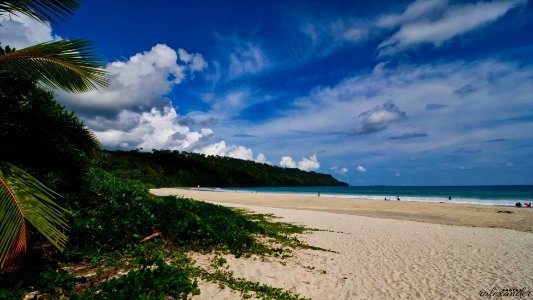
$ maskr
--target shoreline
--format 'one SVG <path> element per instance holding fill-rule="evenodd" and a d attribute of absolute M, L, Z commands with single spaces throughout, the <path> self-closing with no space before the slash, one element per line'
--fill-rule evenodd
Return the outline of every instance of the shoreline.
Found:
<path fill-rule="evenodd" d="M 272 190 L 260 188 L 258 190 L 243 188 L 216 188 L 212 187 L 198 188 L 191 187 L 186 189 L 209 191 L 232 192 L 244 192 L 274 194 L 292 194 L 306 196 L 315 196 L 319 192 L 321 197 L 326 197 L 350 199 L 362 199 L 382 201 L 385 197 L 389 200 L 396 200 L 397 196 L 401 198 L 401 201 L 418 202 L 427 202 L 436 203 L 440 202 L 462 204 L 466 204 L 490 206 L 514 207 L 517 202 L 525 203 L 528 202 L 533 202 L 533 198 L 521 197 L 515 199 L 491 197 L 483 198 L 469 197 L 458 195 L 418 195 L 391 193 L 385 193 L 384 190 L 382 194 L 376 193 L 372 194 L 340 193 L 330 192 L 327 188 L 323 190 L 315 186 L 313 191 L 304 191 L 276 190 L 276 187 Z"/>
<path fill-rule="evenodd" d="M 223 191 L 189 188 L 162 188 L 149 190 L 155 195 L 164 196 L 172 195 L 204 201 L 219 203 L 229 203 L 265 207 L 282 208 L 328 212 L 338 214 L 362 216 L 383 219 L 405 220 L 426 223 L 472 227 L 499 228 L 508 229 L 525 232 L 533 232 L 533 209 L 523 207 L 495 206 L 442 202 L 389 201 L 355 198 L 322 197 L 306 195 L 274 193 L 263 193 Z"/>

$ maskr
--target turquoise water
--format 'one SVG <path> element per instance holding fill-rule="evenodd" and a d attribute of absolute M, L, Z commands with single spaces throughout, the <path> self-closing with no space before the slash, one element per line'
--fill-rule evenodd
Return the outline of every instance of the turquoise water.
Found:
<path fill-rule="evenodd" d="M 533 202 L 533 185 L 520 185 L 510 186 L 505 186 L 395 186 L 360 186 L 338 187 L 280 187 L 272 188 L 268 187 L 248 188 L 240 188 L 222 189 L 227 191 L 278 193 L 291 193 L 313 195 L 319 195 L 325 197 L 360 198 L 367 198 L 371 199 L 382 200 L 386 197 L 394 201 L 398 197 L 403 201 L 439 202 L 450 201 L 448 197 L 452 197 L 451 202 L 458 203 L 478 204 L 485 205 L 498 205 L 513 206 L 517 202 Z"/>

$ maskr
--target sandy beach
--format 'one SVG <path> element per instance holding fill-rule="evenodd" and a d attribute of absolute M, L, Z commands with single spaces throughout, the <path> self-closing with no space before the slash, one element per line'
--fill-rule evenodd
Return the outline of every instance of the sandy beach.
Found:
<path fill-rule="evenodd" d="M 187 189 L 158 189 L 151 192 L 160 195 L 176 195 L 245 209 L 258 213 L 270 213 L 281 217 L 280 221 L 295 223 L 322 230 L 300 235 L 300 239 L 312 245 L 328 249 L 336 252 L 298 249 L 291 258 L 237 258 L 226 256 L 228 269 L 234 272 L 236 276 L 282 288 L 313 299 L 484 299 L 497 298 L 497 293 L 510 289 L 519 289 L 523 299 L 533 299 L 533 210 L 525 208 L 480 206 L 443 203 L 425 203 L 343 199 L 290 195 L 200 191 Z M 203 284 L 201 295 L 195 299 L 232 299 L 239 296 L 212 284 Z M 195 258 L 199 264 L 205 263 L 209 258 L 197 254 Z"/>
<path fill-rule="evenodd" d="M 158 195 L 175 195 L 198 200 L 225 203 L 243 204 L 254 206 L 286 208 L 301 210 L 310 210 L 389 219 L 406 220 L 437 224 L 510 229 L 527 232 L 533 232 L 533 208 L 523 208 L 461 204 L 450 202 L 439 203 L 394 201 L 384 201 L 364 199 L 353 199 L 284 194 L 236 192 L 220 192 L 192 189 L 161 188 L 151 192 Z"/>

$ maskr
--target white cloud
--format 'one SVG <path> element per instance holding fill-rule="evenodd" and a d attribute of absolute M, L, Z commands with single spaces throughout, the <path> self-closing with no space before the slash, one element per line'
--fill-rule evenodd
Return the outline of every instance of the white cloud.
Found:
<path fill-rule="evenodd" d="M 192 131 L 187 127 L 179 125 L 178 117 L 175 111 L 172 107 L 167 106 L 160 110 L 156 108 L 152 108 L 149 112 L 135 113 L 125 110 L 121 111 L 115 122 L 106 119 L 106 123 L 99 126 L 93 131 L 104 147 L 109 148 L 120 148 L 129 149 L 142 148 L 146 150 L 157 149 L 165 149 L 185 151 L 193 151 L 209 143 L 213 133 L 212 129 L 204 128 L 198 132 Z M 88 121 L 87 126 L 94 126 L 98 121 L 102 121 L 102 118 Z"/>
<path fill-rule="evenodd" d="M 526 5 L 529 0 L 506 0 L 480 1 L 473 3 L 466 3 L 452 4 L 447 0 L 415 0 L 400 12 L 390 12 L 376 15 L 372 17 L 365 16 L 342 18 L 335 16 L 328 18 L 309 16 L 303 20 L 299 20 L 296 27 L 307 39 L 309 45 L 308 49 L 303 49 L 302 53 L 308 56 L 309 52 L 319 56 L 328 55 L 334 51 L 347 45 L 352 45 L 371 40 L 382 40 L 377 49 L 380 56 L 392 55 L 422 44 L 430 44 L 437 47 L 454 38 L 481 28 L 486 25 L 496 21 L 513 9 Z"/>
<path fill-rule="evenodd" d="M 265 154 L 261 153 L 259 153 L 256 158 L 255 161 L 259 163 L 269 164 L 273 164 L 266 158 Z"/>
<path fill-rule="evenodd" d="M 70 94 L 62 92 L 57 92 L 59 101 L 68 107 L 82 114 L 86 111 L 109 115 L 116 114 L 124 109 L 140 112 L 149 110 L 153 107 L 163 108 L 170 101 L 164 97 L 176 86 L 181 83 L 186 76 L 188 71 L 192 72 L 199 70 L 193 61 L 202 59 L 200 54 L 189 54 L 182 50 L 182 55 L 190 60 L 184 65 L 177 64 L 178 55 L 175 50 L 163 44 L 156 44 L 151 50 L 136 54 L 127 61 L 120 61 L 112 62 L 106 67 L 110 74 L 110 85 L 100 90 L 81 94 Z"/>
<path fill-rule="evenodd" d="M 431 13 L 437 12 L 445 8 L 448 4 L 448 0 L 417 0 L 408 6 L 403 13 L 399 14 L 392 14 L 384 15 L 378 18 L 377 22 L 376 22 L 378 26 L 386 28 L 395 27 L 399 25 L 419 19 L 419 18 L 428 16 Z"/>
<path fill-rule="evenodd" d="M 2 47 L 8 45 L 13 48 L 19 49 L 60 38 L 60 37 L 52 34 L 52 28 L 41 23 L 23 14 L 17 16 L 13 15 L 0 15 L 0 40 L 2 43 Z"/>
<path fill-rule="evenodd" d="M 235 47 L 229 57 L 229 69 L 228 73 L 229 79 L 231 79 L 247 75 L 251 75 L 259 73 L 268 68 L 270 64 L 268 58 L 259 46 L 248 42 L 240 42 L 235 44 Z"/>
<path fill-rule="evenodd" d="M 182 62 L 186 63 L 191 71 L 200 71 L 204 69 L 208 66 L 207 62 L 203 59 L 202 55 L 195 53 L 190 54 L 185 50 L 181 48 L 178 51 L 179 58 Z"/>
<path fill-rule="evenodd" d="M 214 132 L 208 128 L 203 128 L 198 131 L 193 131 L 187 126 L 180 125 L 179 117 L 174 108 L 167 106 L 160 110 L 154 107 L 149 112 L 135 113 L 130 111 L 124 110 L 120 112 L 117 120 L 110 120 L 102 118 L 91 120 L 86 124 L 89 126 L 95 126 L 100 128 L 93 131 L 104 147 L 118 149 L 132 149 L 141 148 L 147 151 L 154 149 L 164 149 L 194 152 L 214 156 L 224 156 L 246 160 L 254 160 L 252 149 L 237 145 L 232 145 L 228 146 L 225 141 L 212 142 Z M 260 152 L 255 160 L 262 163 L 270 163 L 264 154 Z M 96 123 L 106 120 L 98 126 Z"/>
<path fill-rule="evenodd" d="M 406 113 L 401 111 L 392 101 L 388 101 L 381 105 L 377 106 L 371 111 L 367 111 L 359 115 L 360 120 L 358 125 L 355 131 L 360 134 L 365 134 L 380 131 L 387 128 L 390 123 L 397 122 L 406 117 Z"/>
<path fill-rule="evenodd" d="M 239 159 L 248 160 L 254 160 L 253 155 L 253 151 L 249 148 L 244 147 L 235 145 L 227 146 L 225 141 L 220 141 L 220 142 L 212 144 L 197 150 L 194 152 L 202 153 L 207 155 L 218 156 L 225 156 Z"/>
<path fill-rule="evenodd" d="M 283 156 L 281 159 L 280 163 L 279 163 L 281 167 L 292 168 L 297 168 L 297 164 L 296 163 L 292 158 L 293 157 L 287 156 Z"/>
<path fill-rule="evenodd" d="M 364 166 L 358 165 L 356 169 L 357 172 L 361 173 L 365 173 L 367 171 L 366 168 L 362 167 Z"/>
<path fill-rule="evenodd" d="M 347 44 L 357 44 L 368 40 L 372 34 L 372 28 L 358 19 L 341 19 L 335 18 L 331 20 L 318 20 L 314 19 L 301 21 L 297 28 L 302 35 L 306 38 L 306 42 L 310 43 L 309 47 L 301 49 L 300 57 L 294 58 L 299 60 L 310 55 L 323 56 L 327 55 Z"/>
<path fill-rule="evenodd" d="M 261 132 L 260 142 L 269 141 L 266 151 L 272 155 L 281 155 L 299 149 L 320 149 L 335 144 L 328 150 L 330 155 L 357 156 L 366 161 L 370 157 L 383 160 L 400 155 L 404 161 L 406 157 L 418 157 L 422 162 L 422 152 L 448 151 L 460 147 L 470 148 L 490 140 L 504 137 L 514 141 L 530 139 L 533 123 L 513 117 L 533 115 L 533 69 L 526 65 L 494 60 L 480 60 L 470 62 L 458 61 L 440 64 L 390 66 L 385 73 L 376 74 L 371 72 L 347 78 L 334 85 L 315 88 L 306 96 L 298 99 L 293 109 L 285 110 L 283 115 L 260 124 L 247 124 L 248 132 Z M 505 143 L 491 143 L 486 146 L 494 149 L 493 156 L 496 161 L 511 161 L 512 157 L 505 158 L 510 152 L 500 147 Z M 390 136 L 402 136 L 407 132 L 425 133 L 424 139 L 392 140 Z M 476 91 L 465 96 L 454 92 L 467 84 L 474 86 Z M 427 110 L 427 104 L 446 108 Z M 367 134 L 355 134 L 354 128 L 362 132 L 375 130 Z M 391 99 L 395 102 L 383 105 L 384 99 Z M 283 153 L 276 152 L 280 146 L 284 147 Z M 237 132 L 241 128 L 235 127 L 231 132 Z"/>
<path fill-rule="evenodd" d="M 317 160 L 316 154 L 309 157 L 310 158 L 303 157 L 301 161 L 299 162 L 298 163 L 298 168 L 305 171 L 312 171 L 316 170 L 320 168 L 320 164 Z"/>
<path fill-rule="evenodd" d="M 297 168 L 304 171 L 312 171 L 316 170 L 320 168 L 320 164 L 317 159 L 316 155 L 313 155 L 308 158 L 302 156 L 302 160 L 297 163 L 289 156 L 284 156 L 281 158 L 280 165 L 281 167 L 292 168 Z"/>
<path fill-rule="evenodd" d="M 219 122 L 217 118 L 204 114 L 191 114 L 184 118 L 177 115 L 166 95 L 188 75 L 206 68 L 207 64 L 199 53 L 189 53 L 183 49 L 176 51 L 166 45 L 158 44 L 148 51 L 134 55 L 129 60 L 110 63 L 107 68 L 111 76 L 110 87 L 97 91 L 76 95 L 59 93 L 60 101 L 81 113 L 84 121 L 91 128 L 104 147 L 124 149 L 142 148 L 147 151 L 154 149 L 166 149 L 201 153 L 208 155 L 226 156 L 246 160 L 254 160 L 252 149 L 239 145 L 227 145 L 225 140 L 213 142 L 214 133 L 210 128 L 202 127 L 198 130 L 191 130 L 190 126 L 212 126 Z M 229 94 L 226 103 L 230 106 L 240 107 L 246 94 Z M 261 162 L 269 163 L 264 154 L 260 153 L 256 159 Z"/>
<path fill-rule="evenodd" d="M 382 17 L 377 23 L 387 27 L 392 26 L 400 25 L 400 29 L 393 35 L 379 45 L 378 49 L 380 55 L 389 55 L 420 44 L 426 43 L 430 43 L 437 47 L 442 45 L 446 41 L 458 36 L 482 27 L 487 24 L 495 21 L 514 8 L 527 4 L 527 0 L 516 0 L 512 1 L 494 1 L 488 2 L 482 1 L 475 3 L 447 6 L 445 1 L 418 1 L 408 7 L 404 13 L 399 15 L 391 15 Z"/>
<path fill-rule="evenodd" d="M 329 169 L 335 173 L 343 175 L 349 172 L 348 168 L 344 167 L 339 168 L 338 166 L 334 166 Z"/>

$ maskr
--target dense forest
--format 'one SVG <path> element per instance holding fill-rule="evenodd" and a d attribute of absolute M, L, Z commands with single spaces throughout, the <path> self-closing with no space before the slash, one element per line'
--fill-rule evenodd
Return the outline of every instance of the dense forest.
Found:
<path fill-rule="evenodd" d="M 307 172 L 297 169 L 280 167 L 233 158 L 216 156 L 207 156 L 202 154 L 165 150 L 153 150 L 153 152 L 134 151 L 105 151 L 103 159 L 103 168 L 117 176 L 146 182 L 158 187 L 192 186 L 221 187 L 293 186 L 340 186 L 348 184 L 337 180 L 330 175 L 313 172 Z"/>

